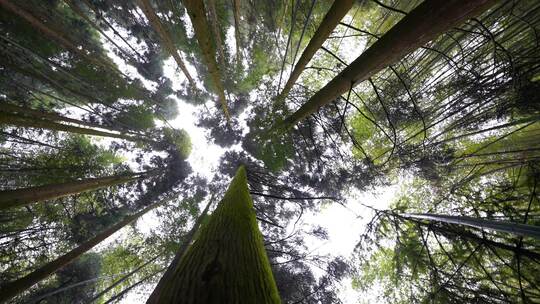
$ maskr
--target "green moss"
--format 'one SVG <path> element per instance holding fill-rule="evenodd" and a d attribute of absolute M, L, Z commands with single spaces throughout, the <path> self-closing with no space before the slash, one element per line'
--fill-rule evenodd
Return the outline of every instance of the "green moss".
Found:
<path fill-rule="evenodd" d="M 280 303 L 278 292 L 264 247 L 262 236 L 258 228 L 252 202 L 247 185 L 246 172 L 244 168 L 240 167 L 230 185 L 224 197 L 214 212 L 206 225 L 202 227 L 199 235 L 194 243 L 182 258 L 174 274 L 159 293 L 159 303 Z"/>

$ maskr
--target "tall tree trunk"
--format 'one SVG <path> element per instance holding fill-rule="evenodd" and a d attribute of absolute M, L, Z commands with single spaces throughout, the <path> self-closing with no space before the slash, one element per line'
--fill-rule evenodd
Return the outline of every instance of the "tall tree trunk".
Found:
<path fill-rule="evenodd" d="M 408 14 L 353 62 L 313 96 L 294 113 L 285 119 L 281 127 L 285 129 L 290 128 L 303 119 L 315 112 L 322 106 L 330 103 L 359 83 L 367 79 L 384 68 L 396 62 L 415 49 L 436 38 L 442 33 L 466 20 L 479 14 L 491 7 L 497 1 L 493 0 L 426 0 Z"/>
<path fill-rule="evenodd" d="M 91 178 L 63 183 L 24 188 L 12 190 L 6 190 L 0 191 L 0 210 L 4 210 L 9 208 L 23 206 L 36 202 L 59 198 L 74 194 L 107 187 L 124 183 L 147 177 L 149 174 L 134 173 L 124 175 L 117 175 L 98 178 Z"/>
<path fill-rule="evenodd" d="M 169 33 L 165 28 L 160 21 L 149 0 L 138 0 L 139 5 L 149 22 L 152 27 L 158 34 L 162 41 L 163 45 L 174 59 L 180 68 L 186 76 L 191 86 L 195 88 L 195 83 L 193 79 L 189 73 Z"/>
<path fill-rule="evenodd" d="M 121 139 L 136 142 L 156 143 L 155 142 L 140 136 L 135 136 L 119 133 L 115 133 L 89 128 L 80 127 L 72 125 L 57 122 L 45 119 L 38 119 L 35 117 L 29 117 L 20 113 L 15 113 L 5 112 L 0 109 L 0 125 L 4 124 L 9 125 L 32 128 L 40 128 L 49 130 L 67 132 L 85 135 L 109 137 Z"/>
<path fill-rule="evenodd" d="M 276 100 L 280 101 L 283 100 L 288 94 L 292 87 L 296 82 L 306 66 L 319 48 L 323 45 L 327 38 L 351 8 L 353 4 L 353 0 L 336 0 L 329 10 L 301 55 L 282 91 Z"/>
<path fill-rule="evenodd" d="M 536 226 L 511 222 L 505 221 L 490 220 L 465 216 L 438 215 L 438 214 L 423 213 L 421 214 L 399 214 L 406 218 L 418 219 L 422 220 L 435 221 L 466 226 L 497 231 L 501 232 L 510 233 L 518 236 L 531 237 L 540 239 L 540 227 Z"/>
<path fill-rule="evenodd" d="M 220 64 L 224 69 L 225 67 L 225 57 L 222 40 L 221 37 L 221 33 L 218 21 L 219 21 L 215 5 L 215 0 L 208 0 L 208 7 L 209 17 L 212 25 L 212 29 L 214 34 L 215 39 L 216 47 L 218 54 Z"/>
<path fill-rule="evenodd" d="M 85 303 L 88 304 L 92 303 L 123 282 L 131 277 L 131 276 L 139 271 L 163 255 L 163 251 L 151 259 L 137 267 L 120 278 L 114 282 L 106 288 L 97 294 L 91 299 L 87 302 Z"/>
<path fill-rule="evenodd" d="M 240 0 L 232 0 L 233 11 L 234 17 L 235 39 L 236 47 L 237 66 L 241 68 L 242 58 L 241 48 L 242 44 L 241 40 L 240 23 L 240 13 L 241 5 Z"/>
<path fill-rule="evenodd" d="M 258 228 L 252 203 L 247 184 L 245 167 L 240 167 L 230 185 L 224 197 L 210 218 L 207 224 L 203 226 L 195 241 L 183 256 L 171 277 L 161 286 L 154 303 L 219 303 L 223 304 L 232 303 L 281 303 L 264 246 L 262 236 Z"/>
<path fill-rule="evenodd" d="M 151 205 L 132 215 L 128 216 L 124 219 L 108 228 L 90 239 L 84 242 L 74 249 L 37 269 L 25 276 L 12 282 L 3 285 L 0 291 L 0 303 L 6 302 L 34 285 L 73 261 L 86 252 L 119 230 L 137 219 L 151 210 L 163 204 L 169 200 L 169 198 Z"/>
<path fill-rule="evenodd" d="M 203 55 L 203 59 L 210 75 L 214 88 L 215 93 L 217 94 L 228 123 L 230 122 L 230 118 L 223 85 L 221 77 L 221 72 L 217 64 L 215 47 L 211 38 L 212 36 L 206 16 L 206 10 L 204 5 L 204 1 L 196 0 L 183 0 L 184 4 L 187 10 L 189 16 L 200 48 Z"/>
<path fill-rule="evenodd" d="M 26 107 L 21 107 L 13 104 L 3 103 L 1 104 L 2 110 L 0 111 L 11 113 L 17 113 L 21 115 L 30 117 L 38 119 L 44 119 L 53 121 L 58 122 L 63 122 L 72 123 L 92 128 L 98 128 L 103 129 L 114 132 L 123 132 L 123 130 L 109 126 L 105 126 L 98 124 L 71 118 L 63 116 L 57 113 L 53 112 L 47 112 L 33 109 Z"/>
<path fill-rule="evenodd" d="M 29 24 L 60 44 L 63 47 L 77 54 L 81 57 L 95 64 L 111 69 L 116 72 L 119 72 L 115 65 L 102 57 L 95 54 L 90 54 L 86 49 L 81 49 L 75 45 L 75 43 L 64 37 L 63 33 L 60 33 L 53 29 L 45 23 L 9 0 L 0 0 L 0 6 L 1 6 L 17 15 L 28 22 Z"/>

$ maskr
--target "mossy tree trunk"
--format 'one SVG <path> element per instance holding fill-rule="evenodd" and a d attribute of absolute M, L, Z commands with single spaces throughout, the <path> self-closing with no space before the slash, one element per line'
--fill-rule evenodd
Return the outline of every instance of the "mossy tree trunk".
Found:
<path fill-rule="evenodd" d="M 90 178 L 62 183 L 31 187 L 12 190 L 6 190 L 0 191 L 0 210 L 28 205 L 32 203 L 42 201 L 64 197 L 70 195 L 103 188 L 128 182 L 147 177 L 147 174 L 135 173 L 118 175 L 97 178 Z"/>
<path fill-rule="evenodd" d="M 262 236 L 258 228 L 251 198 L 248 189 L 245 169 L 240 167 L 230 185 L 224 197 L 210 218 L 207 224 L 203 226 L 195 241 L 180 260 L 174 272 L 166 282 L 160 288 L 150 303 L 218 303 L 222 304 L 233 303 L 280 303 L 278 292 L 264 247 Z"/>
<path fill-rule="evenodd" d="M 116 232 L 137 219 L 151 210 L 159 206 L 168 201 L 167 199 L 151 205 L 134 214 L 128 216 L 122 220 L 101 232 L 96 235 L 65 254 L 51 261 L 21 278 L 2 286 L 0 290 L 0 303 L 6 302 L 28 289 L 70 263 L 107 238 Z"/>
<path fill-rule="evenodd" d="M 315 112 L 322 106 L 330 103 L 359 83 L 369 78 L 378 72 L 399 60 L 409 53 L 436 38 L 441 34 L 464 21 L 481 13 L 493 5 L 496 0 L 426 0 L 416 7 L 346 68 L 314 95 L 294 113 L 285 119 L 281 128 L 286 129 L 290 128 L 300 121 Z"/>
<path fill-rule="evenodd" d="M 285 85 L 284 88 L 278 97 L 278 101 L 282 101 L 288 94 L 292 87 L 296 82 L 306 66 L 334 29 L 351 8 L 353 4 L 353 0 L 336 0 L 327 13 L 303 52 L 290 75 L 288 80 Z"/>

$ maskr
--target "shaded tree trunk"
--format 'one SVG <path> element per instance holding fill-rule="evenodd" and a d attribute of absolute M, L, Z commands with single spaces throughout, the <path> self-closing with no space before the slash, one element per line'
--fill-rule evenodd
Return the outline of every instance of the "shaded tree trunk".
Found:
<path fill-rule="evenodd" d="M 160 21 L 149 0 L 138 0 L 139 5 L 149 22 L 152 27 L 158 34 L 164 46 L 172 57 L 173 57 L 177 64 L 185 75 L 189 82 L 192 87 L 195 87 L 195 83 L 193 79 L 189 73 L 169 33 L 165 28 Z"/>
<path fill-rule="evenodd" d="M 436 38 L 442 33 L 454 26 L 485 11 L 494 4 L 496 0 L 425 0 L 401 20 L 346 68 L 314 95 L 294 113 L 285 119 L 281 127 L 286 129 L 290 128 L 303 119 L 315 112 L 322 106 L 330 103 L 359 83 L 369 78 L 384 68 L 396 62 L 415 49 Z"/>
<path fill-rule="evenodd" d="M 25 276 L 12 282 L 3 285 L 0 291 L 0 303 L 6 302 L 16 296 L 23 292 L 55 272 L 72 262 L 80 256 L 122 228 L 126 226 L 151 210 L 163 204 L 169 200 L 167 199 L 151 205 L 132 215 L 128 216 L 124 219 L 101 232 L 92 238 L 84 242 L 74 249 L 37 269 Z"/>
<path fill-rule="evenodd" d="M 240 4 L 241 6 L 240 0 L 232 0 L 232 4 L 234 17 L 235 39 L 236 47 L 236 54 L 237 66 L 241 68 L 242 60 L 241 45 L 242 45 L 241 41 L 240 22 Z"/>
<path fill-rule="evenodd" d="M 206 10 L 203 1 L 197 0 L 184 0 L 183 2 L 187 10 L 189 16 L 200 48 L 203 55 L 203 60 L 208 70 L 214 87 L 214 91 L 218 96 L 218 98 L 228 122 L 230 122 L 230 118 L 223 85 L 221 77 L 221 72 L 217 64 L 215 56 L 216 54 L 215 47 L 211 38 L 212 36 L 206 16 Z"/>
<path fill-rule="evenodd" d="M 47 130 L 67 132 L 85 135 L 109 137 L 126 140 L 134 142 L 140 142 L 155 143 L 155 142 L 139 136 L 135 136 L 119 133 L 114 133 L 100 130 L 61 123 L 46 119 L 40 119 L 36 117 L 21 115 L 21 113 L 11 113 L 0 110 L 0 125 L 4 124 L 22 127 L 47 129 Z M 65 117 L 64 121 L 70 120 Z"/>
<path fill-rule="evenodd" d="M 13 113 L 17 113 L 24 116 L 32 117 L 32 118 L 49 120 L 57 122 L 63 122 L 72 123 L 84 126 L 91 128 L 98 128 L 108 130 L 114 132 L 122 132 L 123 130 L 109 126 L 105 126 L 98 124 L 85 121 L 77 119 L 66 117 L 54 112 L 50 112 L 42 111 L 25 107 L 21 107 L 13 104 L 3 103 L 1 106 L 3 112 Z"/>
<path fill-rule="evenodd" d="M 437 215 L 439 214 L 421 213 L 423 214 L 400 214 L 402 217 L 424 220 L 441 222 L 466 226 L 484 229 L 488 229 L 496 231 L 514 234 L 514 235 L 530 237 L 540 239 L 540 227 L 536 226 L 505 221 L 499 221 L 476 218 L 465 216 Z"/>
<path fill-rule="evenodd" d="M 86 50 L 78 47 L 61 33 L 58 32 L 22 8 L 8 0 L 0 0 L 0 6 L 1 6 L 17 15 L 28 22 L 33 27 L 45 34 L 47 36 L 56 41 L 63 47 L 77 54 L 88 61 L 101 66 L 112 69 L 116 72 L 118 72 L 117 68 L 110 62 L 101 57 L 96 54 L 91 54 Z"/>
<path fill-rule="evenodd" d="M 265 251 L 261 233 L 258 229 L 251 198 L 247 186 L 246 172 L 244 167 L 240 167 L 230 185 L 224 197 L 210 218 L 207 224 L 201 228 L 199 235 L 180 261 L 174 272 L 158 292 L 158 296 L 153 303 L 219 303 L 223 304 L 248 302 L 253 303 L 281 303 L 267 256 Z"/>
<path fill-rule="evenodd" d="M 334 29 L 351 8 L 353 4 L 353 0 L 336 0 L 327 13 L 300 57 L 282 91 L 277 99 L 279 101 L 285 98 L 303 71 L 318 49 L 322 47 L 323 44 Z"/>
<path fill-rule="evenodd" d="M 42 201 L 59 198 L 79 193 L 98 189 L 120 184 L 147 177 L 149 175 L 142 173 L 133 173 L 125 175 L 117 175 L 98 178 L 91 178 L 63 183 L 24 188 L 12 190 L 6 190 L 0 191 L 0 210 L 28 205 L 32 203 Z"/>
<path fill-rule="evenodd" d="M 220 65 L 224 68 L 225 68 L 225 57 L 222 40 L 221 37 L 221 33 L 218 22 L 219 20 L 216 9 L 215 4 L 215 0 L 209 0 L 208 3 L 208 8 L 209 16 L 211 20 L 212 28 L 214 34 L 217 52 L 218 52 Z"/>

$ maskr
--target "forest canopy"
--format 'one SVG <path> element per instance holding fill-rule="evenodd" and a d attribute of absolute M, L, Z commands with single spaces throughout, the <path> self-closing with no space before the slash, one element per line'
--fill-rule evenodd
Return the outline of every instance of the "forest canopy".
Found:
<path fill-rule="evenodd" d="M 289 0 L 25 0 L 0 0 L 0 303 L 466 303 L 540 303 L 540 64 L 540 2 L 535 0 Z"/>

